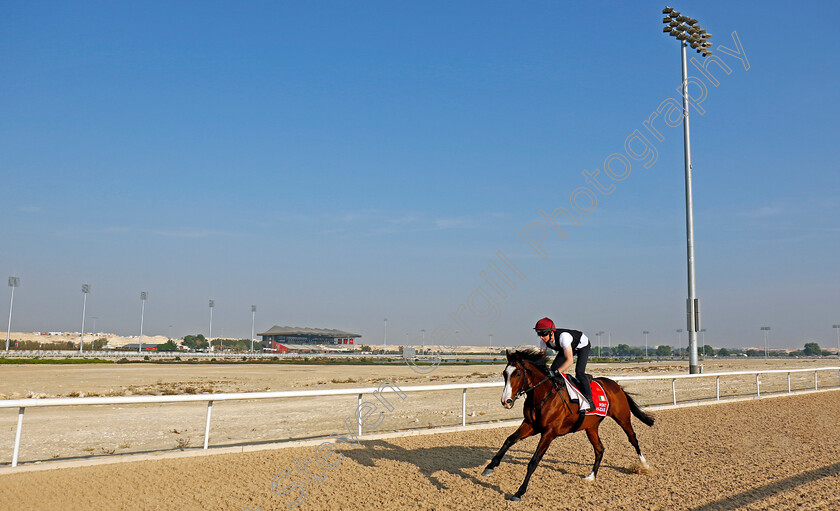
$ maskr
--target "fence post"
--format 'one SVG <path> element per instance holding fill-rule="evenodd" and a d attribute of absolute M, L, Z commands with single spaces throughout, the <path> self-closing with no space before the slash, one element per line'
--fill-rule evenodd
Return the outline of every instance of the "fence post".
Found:
<path fill-rule="evenodd" d="M 818 390 L 818 375 L 817 377 L 818 371 L 815 370 L 814 375 L 814 385 L 815 391 Z"/>
<path fill-rule="evenodd" d="M 213 402 L 213 401 L 209 399 L 207 407 L 206 419 L 204 440 L 203 449 L 208 449 L 209 435 L 211 415 Z"/>
<path fill-rule="evenodd" d="M 719 402 L 720 398 L 720 386 L 719 382 L 720 378 L 719 376 L 716 376 L 716 398 Z"/>
<path fill-rule="evenodd" d="M 462 426 L 466 426 L 466 393 L 467 389 L 465 388 L 464 387 L 462 394 Z"/>
<path fill-rule="evenodd" d="M 358 394 L 358 402 L 356 414 L 358 419 L 358 436 L 361 437 L 362 435 L 362 420 L 360 410 L 361 410 L 362 400 L 362 394 Z"/>
<path fill-rule="evenodd" d="M 760 373 L 756 373 L 756 381 L 757 397 L 760 397 L 760 383 L 759 376 L 760 378 Z"/>
<path fill-rule="evenodd" d="M 18 459 L 19 453 L 20 440 L 22 428 L 22 424 L 25 408 L 20 406 L 19 412 L 13 452 L 12 467 L 16 467 Z"/>
<path fill-rule="evenodd" d="M 675 383 L 676 379 L 672 379 L 672 388 L 673 404 L 676 405 L 677 403 L 676 398 Z"/>
<path fill-rule="evenodd" d="M 789 393 L 791 393 L 791 377 L 789 371 L 787 374 L 788 392 Z"/>

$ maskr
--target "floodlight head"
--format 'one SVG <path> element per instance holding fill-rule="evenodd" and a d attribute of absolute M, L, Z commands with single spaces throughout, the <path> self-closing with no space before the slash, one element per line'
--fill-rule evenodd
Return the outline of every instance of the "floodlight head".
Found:
<path fill-rule="evenodd" d="M 693 41 L 689 43 L 692 49 L 698 49 L 700 45 L 699 44 L 699 43 Z"/>
<path fill-rule="evenodd" d="M 87 284 L 83 284 L 82 287 L 82 292 L 85 294 L 89 293 L 90 289 L 90 286 Z"/>
<path fill-rule="evenodd" d="M 676 27 L 677 29 L 683 31 L 687 31 L 689 27 L 687 25 L 681 24 L 677 27 Z"/>
<path fill-rule="evenodd" d="M 674 9 L 670 7 L 666 6 L 662 11 L 663 14 L 668 14 L 674 11 Z"/>
<path fill-rule="evenodd" d="M 673 27 L 670 31 L 670 35 L 675 36 L 675 37 L 681 34 L 682 33 L 678 30 L 674 28 Z"/>
<path fill-rule="evenodd" d="M 9 277 L 8 280 L 8 286 L 11 287 L 18 287 L 19 285 L 20 279 L 17 277 Z"/>
<path fill-rule="evenodd" d="M 712 36 L 712 34 L 704 31 L 703 33 L 705 38 L 711 38 Z"/>
<path fill-rule="evenodd" d="M 212 308 L 214 307 L 214 300 L 209 300 L 209 307 Z"/>
<path fill-rule="evenodd" d="M 687 39 L 687 37 L 684 33 L 680 33 L 675 37 L 679 40 L 683 41 Z"/>
<path fill-rule="evenodd" d="M 667 26 L 663 27 L 663 32 L 665 33 L 669 33 L 671 31 L 671 27 Z"/>
<path fill-rule="evenodd" d="M 689 18 L 681 15 L 677 17 L 677 19 L 678 21 L 683 22 L 687 21 Z"/>
<path fill-rule="evenodd" d="M 664 17 L 662 21 L 667 24 L 668 23 L 669 23 L 674 20 L 673 19 L 669 17 Z"/>
<path fill-rule="evenodd" d="M 674 20 L 673 20 L 668 24 L 672 27 L 677 27 L 681 24 L 678 21 Z"/>
<path fill-rule="evenodd" d="M 257 309 L 255 305 L 252 305 L 251 307 L 251 311 L 254 312 L 256 312 L 256 308 Z"/>
<path fill-rule="evenodd" d="M 142 291 L 140 295 L 141 300 L 146 300 L 147 298 L 148 293 L 144 291 Z"/>
<path fill-rule="evenodd" d="M 689 19 L 685 22 L 690 25 L 694 25 L 699 22 L 695 19 Z"/>
<path fill-rule="evenodd" d="M 680 14 L 678 11 L 674 10 L 672 10 L 672 11 L 669 15 L 674 18 L 676 18 L 680 16 Z"/>

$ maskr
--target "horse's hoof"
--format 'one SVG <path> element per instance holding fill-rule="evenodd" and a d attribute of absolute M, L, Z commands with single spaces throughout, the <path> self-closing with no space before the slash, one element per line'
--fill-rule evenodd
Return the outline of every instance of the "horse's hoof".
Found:
<path fill-rule="evenodd" d="M 507 499 L 513 502 L 519 502 L 521 501 L 521 497 L 514 495 Z"/>
<path fill-rule="evenodd" d="M 494 473 L 494 469 L 492 469 L 488 468 L 484 470 L 481 475 L 487 477 L 485 476 L 490 476 Z"/>

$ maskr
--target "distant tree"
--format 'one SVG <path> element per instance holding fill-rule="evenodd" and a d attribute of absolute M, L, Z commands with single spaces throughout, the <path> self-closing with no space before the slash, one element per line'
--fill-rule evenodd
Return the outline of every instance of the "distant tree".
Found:
<path fill-rule="evenodd" d="M 99 350 L 108 343 L 107 339 L 103 337 L 95 339 L 92 343 L 92 349 L 95 350 Z"/>
<path fill-rule="evenodd" d="M 207 347 L 207 339 L 201 334 L 196 335 L 188 335 L 183 338 L 182 344 L 192 349 L 203 349 Z"/>
<path fill-rule="evenodd" d="M 178 349 L 177 345 L 175 344 L 173 340 L 169 339 L 166 343 L 160 344 L 157 345 L 157 351 L 177 351 Z"/>
<path fill-rule="evenodd" d="M 667 345 L 661 345 L 657 347 L 656 351 L 656 355 L 665 357 L 666 356 L 670 356 L 672 352 L 672 350 L 671 346 Z"/>
<path fill-rule="evenodd" d="M 629 345 L 625 344 L 618 344 L 615 350 L 616 355 L 622 357 L 626 357 L 631 355 L 632 353 L 631 349 L 630 349 Z"/>
<path fill-rule="evenodd" d="M 718 356 L 725 357 L 731 355 L 732 353 L 731 351 L 725 348 L 720 348 L 718 352 Z"/>
<path fill-rule="evenodd" d="M 818 356 L 822 355 L 822 351 L 817 342 L 812 342 L 804 344 L 804 352 L 805 356 Z"/>
<path fill-rule="evenodd" d="M 714 356 L 715 353 L 713 348 L 709 345 L 704 345 L 702 348 L 702 354 L 706 356 Z"/>
<path fill-rule="evenodd" d="M 748 357 L 757 357 L 764 356 L 764 352 L 758 350 L 750 349 L 746 351 L 746 353 Z"/>

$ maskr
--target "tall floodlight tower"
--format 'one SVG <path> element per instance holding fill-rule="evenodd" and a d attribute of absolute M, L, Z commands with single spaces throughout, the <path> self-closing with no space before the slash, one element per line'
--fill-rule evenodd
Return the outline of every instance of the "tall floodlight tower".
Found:
<path fill-rule="evenodd" d="M 19 286 L 20 280 L 17 276 L 10 276 L 8 279 L 8 285 L 11 289 L 11 298 L 9 312 L 9 317 L 7 329 L 7 334 L 6 338 L 5 351 L 9 351 L 10 345 L 10 335 L 12 315 L 13 304 L 14 296 L 14 292 L 15 288 Z"/>
<path fill-rule="evenodd" d="M 768 350 L 767 335 L 771 328 L 768 326 L 764 326 L 760 327 L 760 330 L 764 332 L 765 350 L 765 359 L 769 358 L 768 357 Z"/>
<path fill-rule="evenodd" d="M 383 349 L 383 355 L 384 355 L 387 349 L 387 321 L 388 321 L 387 317 L 385 318 L 384 319 L 384 328 Z"/>
<path fill-rule="evenodd" d="M 644 333 L 645 339 L 645 358 L 648 358 L 648 336 L 650 332 L 646 330 L 642 332 Z"/>
<path fill-rule="evenodd" d="M 838 343 L 838 357 L 840 360 L 840 324 L 834 324 L 833 327 L 837 333 Z M 7 345 L 7 351 L 8 349 L 8 343 Z"/>
<path fill-rule="evenodd" d="M 689 345 L 689 368 L 692 375 L 700 372 L 699 368 L 697 348 L 697 333 L 700 329 L 700 302 L 696 296 L 695 275 L 693 212 L 691 173 L 692 169 L 690 143 L 687 63 L 686 54 L 688 45 L 704 57 L 712 56 L 711 34 L 699 26 L 697 20 L 680 14 L 671 7 L 665 7 L 662 12 L 665 16 L 663 32 L 668 34 L 680 41 L 682 70 L 683 121 L 686 211 L 688 296 L 687 301 L 687 330 Z"/>
<path fill-rule="evenodd" d="M 144 318 L 145 302 L 147 298 L 148 293 L 146 291 L 142 291 L 140 295 L 141 301 L 141 314 L 140 333 L 138 347 L 138 353 L 142 353 L 143 339 L 143 330 Z"/>
<path fill-rule="evenodd" d="M 85 326 L 86 304 L 86 298 L 90 291 L 90 287 L 87 283 L 82 285 L 83 301 L 83 309 L 81 326 L 80 345 L 80 353 L 84 352 L 83 351 L 83 347 Z"/>
<path fill-rule="evenodd" d="M 255 332 L 254 328 L 255 322 L 255 317 L 256 307 L 255 305 L 251 305 L 252 318 L 251 339 L 251 352 L 255 351 L 254 350 L 254 344 Z"/>
<path fill-rule="evenodd" d="M 213 316 L 214 300 L 210 299 L 209 302 L 210 317 L 209 324 L 209 330 L 208 349 L 212 352 L 212 328 Z M 221 349 L 221 343 L 220 346 Z"/>

